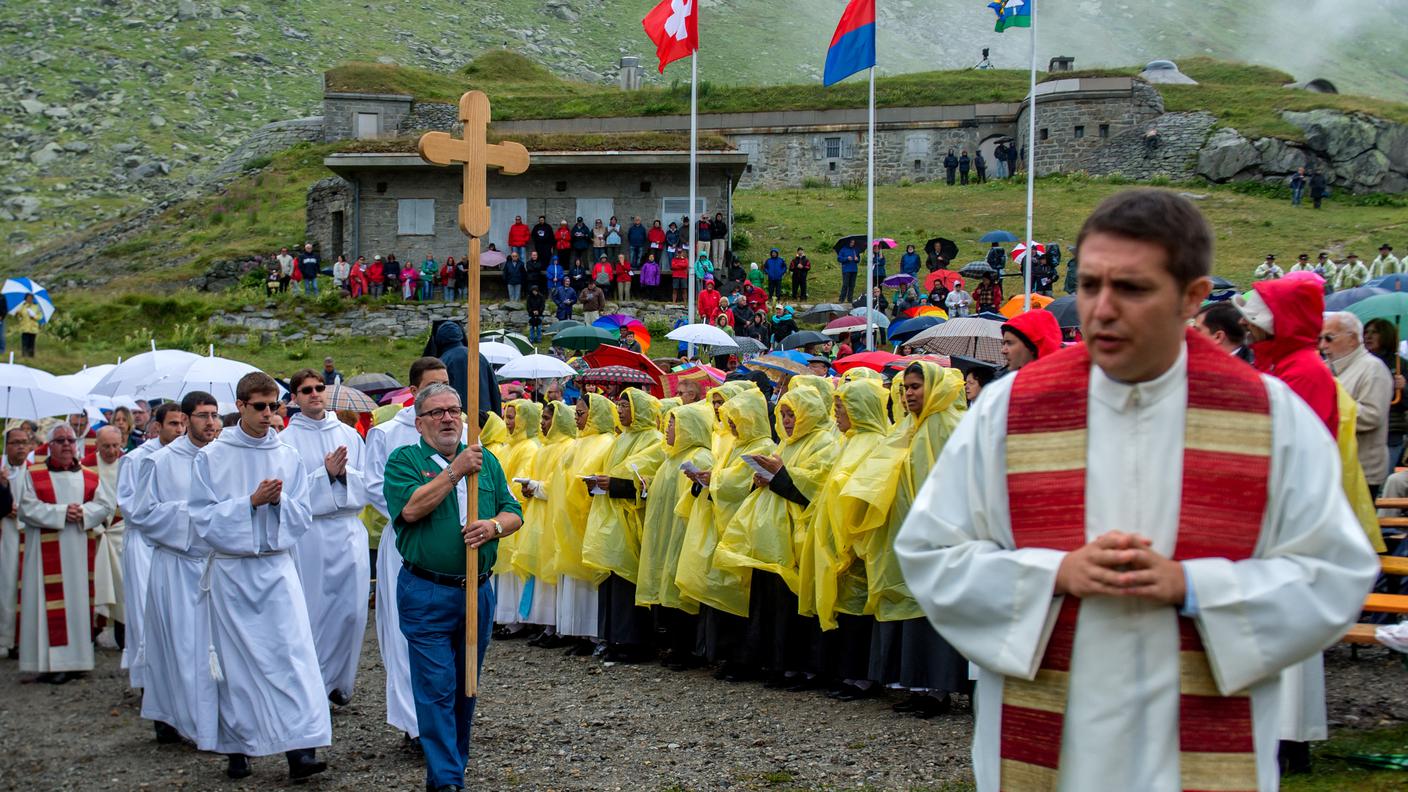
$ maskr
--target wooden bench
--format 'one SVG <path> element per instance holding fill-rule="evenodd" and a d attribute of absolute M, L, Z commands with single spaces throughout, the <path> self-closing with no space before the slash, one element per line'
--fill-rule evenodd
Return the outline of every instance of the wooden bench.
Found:
<path fill-rule="evenodd" d="M 1372 593 L 1366 597 L 1363 611 L 1373 613 L 1384 613 L 1408 615 L 1408 595 Z M 1354 624 L 1339 641 L 1351 645 L 1352 655 L 1357 656 L 1358 646 L 1379 646 L 1375 633 L 1377 624 Z M 1380 562 L 1384 575 L 1408 576 L 1408 557 L 1380 555 Z M 1408 510 L 1408 498 L 1380 498 L 1374 503 L 1377 509 Z M 1380 528 L 1408 528 L 1408 517 L 1379 517 Z M 1402 539 L 1403 535 L 1385 535 L 1385 539 Z"/>

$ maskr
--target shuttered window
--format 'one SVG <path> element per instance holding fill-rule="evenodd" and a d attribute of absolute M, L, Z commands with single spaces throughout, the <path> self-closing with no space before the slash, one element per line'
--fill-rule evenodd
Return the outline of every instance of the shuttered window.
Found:
<path fill-rule="evenodd" d="M 398 235 L 434 235 L 435 199 L 399 199 L 398 204 Z"/>

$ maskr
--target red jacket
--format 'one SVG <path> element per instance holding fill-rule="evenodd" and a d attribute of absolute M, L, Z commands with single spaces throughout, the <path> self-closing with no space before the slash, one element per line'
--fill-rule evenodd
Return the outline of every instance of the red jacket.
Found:
<path fill-rule="evenodd" d="M 690 263 L 688 258 L 677 256 L 670 261 L 671 277 L 683 279 L 689 277 Z"/>
<path fill-rule="evenodd" d="M 564 223 L 558 227 L 554 234 L 555 238 L 555 248 L 560 251 L 570 249 L 572 240 L 570 228 Z"/>
<path fill-rule="evenodd" d="M 698 294 L 698 309 L 707 323 L 713 324 L 720 312 L 720 306 L 721 294 L 715 289 L 710 289 L 706 288 Z"/>
<path fill-rule="evenodd" d="M 756 311 L 762 307 L 766 306 L 768 297 L 767 292 L 755 285 L 750 283 L 745 294 L 745 299 L 749 307 Z"/>
<path fill-rule="evenodd" d="M 617 262 L 614 269 L 615 273 L 615 282 L 620 283 L 630 283 L 632 279 L 632 271 L 629 262 Z"/>
<path fill-rule="evenodd" d="M 1310 406 L 1312 410 L 1325 424 L 1332 436 L 1336 436 L 1339 422 L 1336 387 L 1333 374 L 1318 352 L 1317 344 L 1323 323 L 1324 300 L 1323 289 L 1310 280 L 1288 278 L 1254 283 L 1253 287 L 1272 312 L 1275 336 L 1252 345 L 1256 369 L 1283 381 Z"/>
<path fill-rule="evenodd" d="M 1043 309 L 1034 309 L 1014 317 L 1002 325 L 1002 329 L 1020 336 L 1030 343 L 1036 350 L 1038 359 L 1044 358 L 1060 350 L 1062 337 L 1058 321 L 1053 314 Z"/>
<path fill-rule="evenodd" d="M 511 225 L 508 236 L 508 245 L 511 247 L 526 247 L 530 239 L 530 228 L 525 224 L 520 222 Z"/>
<path fill-rule="evenodd" d="M 666 236 L 663 229 L 656 227 L 652 227 L 647 233 L 647 239 L 650 248 L 659 250 L 663 250 L 666 242 Z"/>

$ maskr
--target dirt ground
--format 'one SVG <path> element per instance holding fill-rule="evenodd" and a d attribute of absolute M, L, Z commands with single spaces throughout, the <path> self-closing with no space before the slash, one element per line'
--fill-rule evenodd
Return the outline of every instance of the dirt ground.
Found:
<path fill-rule="evenodd" d="M 817 693 L 789 693 L 715 681 L 707 670 L 673 672 L 656 665 L 611 665 L 506 641 L 492 645 L 486 664 L 468 777 L 470 788 L 551 790 L 966 789 L 971 778 L 967 764 L 972 720 L 963 698 L 959 712 L 925 721 L 892 713 L 890 697 L 840 704 Z M 223 757 L 203 754 L 187 746 L 158 746 L 112 650 L 99 650 L 98 668 L 86 678 L 58 687 L 33 682 L 8 659 L 0 665 L 0 790 L 201 790 L 262 789 L 287 786 L 283 757 L 256 758 L 253 777 L 238 783 L 225 780 Z M 310 790 L 422 790 L 422 760 L 384 720 L 384 675 L 370 626 L 355 697 L 349 706 L 334 710 L 334 745 L 324 752 L 331 769 L 304 787 Z M 1326 656 L 1331 730 L 1408 722 L 1408 691 L 1399 662 L 1384 650 L 1366 650 L 1356 660 L 1341 646 Z"/>

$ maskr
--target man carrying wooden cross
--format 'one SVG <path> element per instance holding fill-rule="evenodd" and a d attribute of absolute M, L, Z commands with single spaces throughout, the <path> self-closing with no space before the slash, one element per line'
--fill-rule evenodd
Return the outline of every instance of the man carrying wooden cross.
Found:
<path fill-rule="evenodd" d="M 1078 310 L 1086 342 L 1042 358 L 989 387 L 952 435 L 897 538 L 896 549 L 909 587 L 940 634 L 979 667 L 973 768 L 979 790 L 1276 790 L 1279 672 L 1336 642 L 1355 620 L 1379 566 L 1341 490 L 1336 448 L 1322 422 L 1282 382 L 1259 374 L 1185 326 L 1210 290 L 1212 230 L 1193 204 L 1169 191 L 1137 190 L 1112 196 L 1088 218 L 1080 234 Z"/>

